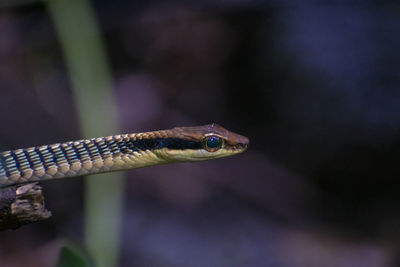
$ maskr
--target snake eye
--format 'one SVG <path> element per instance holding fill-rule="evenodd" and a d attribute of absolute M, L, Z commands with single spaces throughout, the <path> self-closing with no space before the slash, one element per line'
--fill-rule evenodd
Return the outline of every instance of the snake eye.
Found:
<path fill-rule="evenodd" d="M 217 136 L 206 136 L 204 140 L 204 147 L 207 151 L 212 152 L 214 152 L 221 148 L 223 142 L 222 138 L 221 138 Z"/>

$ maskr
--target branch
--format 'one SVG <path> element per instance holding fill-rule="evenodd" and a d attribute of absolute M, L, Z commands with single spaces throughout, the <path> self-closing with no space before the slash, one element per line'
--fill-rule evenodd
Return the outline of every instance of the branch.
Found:
<path fill-rule="evenodd" d="M 46 219 L 51 217 L 51 212 L 45 209 L 44 198 L 42 194 L 42 188 L 36 183 L 28 183 L 30 184 L 18 185 L 0 189 L 0 231 L 19 228 L 23 225 Z"/>

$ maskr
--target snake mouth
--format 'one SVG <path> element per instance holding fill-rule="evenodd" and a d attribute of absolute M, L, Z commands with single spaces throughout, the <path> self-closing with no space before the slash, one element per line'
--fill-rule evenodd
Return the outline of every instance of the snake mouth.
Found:
<path fill-rule="evenodd" d="M 239 151 L 241 152 L 247 150 L 247 149 L 249 145 L 250 144 L 245 144 L 239 143 L 233 146 L 233 150 Z"/>
<path fill-rule="evenodd" d="M 244 144 L 240 143 L 235 146 L 236 149 L 244 151 L 245 150 L 248 148 L 249 144 Z"/>
<path fill-rule="evenodd" d="M 228 143 L 231 148 L 236 151 L 241 152 L 247 150 L 247 149 L 249 145 L 249 139 L 246 137 L 241 135 L 235 134 L 234 138 L 232 138 L 233 142 L 232 141 Z"/>
<path fill-rule="evenodd" d="M 246 142 L 243 142 L 231 144 L 228 145 L 228 149 L 238 153 L 242 152 L 248 149 L 249 145 L 248 139 L 246 138 L 247 139 Z"/>

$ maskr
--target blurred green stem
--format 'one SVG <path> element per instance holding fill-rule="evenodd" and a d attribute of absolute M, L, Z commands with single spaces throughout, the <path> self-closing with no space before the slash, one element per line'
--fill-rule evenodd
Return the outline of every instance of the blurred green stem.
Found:
<path fill-rule="evenodd" d="M 93 10 L 87 0 L 47 0 L 48 10 L 58 36 L 71 81 L 75 101 L 79 116 L 81 130 L 84 137 L 93 137 L 118 133 L 117 117 L 111 87 L 112 83 L 103 45 Z M 85 191 L 85 241 L 88 251 L 94 258 L 97 265 L 109 267 L 117 266 L 120 240 L 120 231 L 123 190 L 123 180 L 120 173 L 105 174 L 86 178 Z"/>

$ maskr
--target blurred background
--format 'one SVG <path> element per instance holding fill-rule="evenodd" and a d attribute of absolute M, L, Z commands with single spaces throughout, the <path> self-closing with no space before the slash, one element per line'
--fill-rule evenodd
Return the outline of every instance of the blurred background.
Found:
<path fill-rule="evenodd" d="M 394 1 L 324 1 L 320 4 L 310 1 L 237 0 L 233 1 L 96 1 L 89 2 L 99 26 L 112 78 L 112 89 L 121 132 L 125 133 L 205 124 L 215 122 L 230 130 L 248 136 L 251 141 L 250 150 L 238 156 L 201 163 L 158 166 L 124 172 L 125 180 L 118 266 L 276 266 L 289 267 L 312 266 L 400 266 L 400 260 L 400 5 Z M 0 0 L 0 151 L 82 138 L 74 95 L 62 51 L 62 43 L 56 33 L 45 2 Z M 84 232 L 84 183 L 82 177 L 42 183 L 47 206 L 54 214 L 51 219 L 0 234 L 0 266 L 55 266 L 64 240 L 82 247 Z"/>

